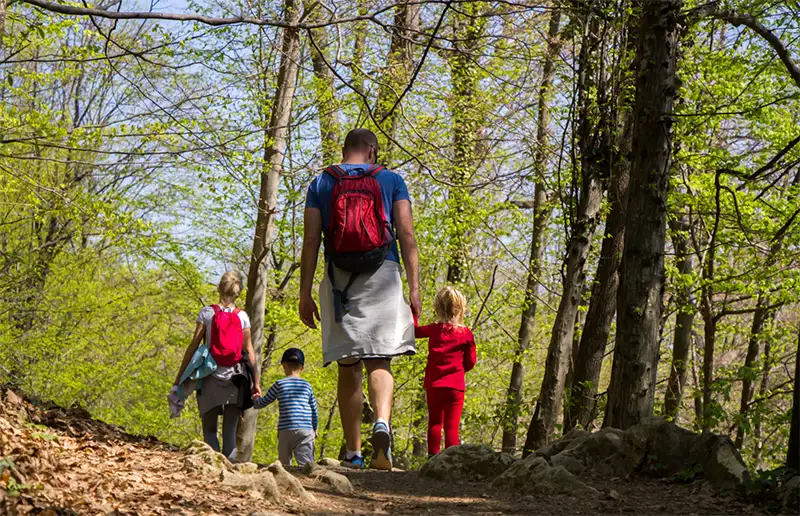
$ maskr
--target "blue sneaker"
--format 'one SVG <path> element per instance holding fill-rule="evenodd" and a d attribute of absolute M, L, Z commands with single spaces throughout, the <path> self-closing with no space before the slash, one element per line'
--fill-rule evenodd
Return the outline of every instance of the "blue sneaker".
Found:
<path fill-rule="evenodd" d="M 371 438 L 371 442 L 373 449 L 373 453 L 369 468 L 375 469 L 391 471 L 392 467 L 391 444 L 391 437 L 388 425 L 382 422 L 377 422 L 373 427 L 373 433 Z"/>
<path fill-rule="evenodd" d="M 346 458 L 341 461 L 341 466 L 346 468 L 355 469 L 364 469 L 365 465 L 363 457 L 359 455 L 356 455 L 349 459 Z"/>

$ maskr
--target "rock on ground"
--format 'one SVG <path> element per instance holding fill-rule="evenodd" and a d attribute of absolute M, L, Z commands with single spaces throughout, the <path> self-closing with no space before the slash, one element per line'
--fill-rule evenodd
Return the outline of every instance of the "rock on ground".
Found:
<path fill-rule="evenodd" d="M 606 477 L 627 477 L 637 473 L 660 478 L 669 477 L 688 470 L 702 471 L 706 479 L 718 490 L 738 488 L 750 477 L 741 457 L 728 437 L 714 434 L 698 434 L 679 427 L 663 418 L 654 417 L 646 419 L 626 431 L 610 428 L 591 433 L 571 431 L 562 439 L 536 452 L 535 455 L 546 458 L 552 466 L 561 466 L 571 473 L 578 475 L 592 473 Z"/>
<path fill-rule="evenodd" d="M 354 494 L 354 487 L 348 478 L 343 475 L 330 470 L 323 466 L 311 462 L 304 465 L 304 473 L 310 478 L 330 486 L 339 494 L 350 495 Z"/>
<path fill-rule="evenodd" d="M 500 475 L 512 465 L 517 459 L 508 454 L 496 452 L 487 446 L 481 445 L 471 445 L 467 444 L 448 448 L 429 459 L 420 471 L 421 476 L 437 479 L 448 480 L 469 480 L 492 479 Z"/>

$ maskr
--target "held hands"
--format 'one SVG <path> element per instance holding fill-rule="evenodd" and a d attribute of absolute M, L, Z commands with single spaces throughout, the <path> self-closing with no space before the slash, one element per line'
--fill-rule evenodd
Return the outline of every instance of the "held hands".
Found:
<path fill-rule="evenodd" d="M 421 301 L 419 289 L 411 289 L 409 293 L 409 302 L 412 314 L 416 320 L 421 313 Z"/>
<path fill-rule="evenodd" d="M 253 387 L 252 391 L 252 395 L 251 398 L 254 399 L 262 397 L 262 392 L 259 384 L 258 383 Z"/>
<path fill-rule="evenodd" d="M 308 328 L 316 329 L 317 327 L 315 320 L 320 321 L 320 315 L 316 303 L 311 295 L 301 295 L 298 312 L 301 320 Z"/>

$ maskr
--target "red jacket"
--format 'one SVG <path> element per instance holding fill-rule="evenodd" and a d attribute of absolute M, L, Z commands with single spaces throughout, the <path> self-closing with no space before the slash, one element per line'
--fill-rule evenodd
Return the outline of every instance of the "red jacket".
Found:
<path fill-rule="evenodd" d="M 415 338 L 429 338 L 429 350 L 424 382 L 424 387 L 441 387 L 465 391 L 465 373 L 473 369 L 476 363 L 476 348 L 472 332 L 465 326 L 457 327 L 447 324 L 436 323 L 424 326 L 415 326 Z"/>

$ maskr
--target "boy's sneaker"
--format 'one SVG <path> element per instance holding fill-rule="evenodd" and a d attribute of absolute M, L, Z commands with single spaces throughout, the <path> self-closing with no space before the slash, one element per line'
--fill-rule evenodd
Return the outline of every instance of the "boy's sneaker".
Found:
<path fill-rule="evenodd" d="M 355 469 L 363 469 L 365 465 L 363 457 L 359 455 L 356 455 L 351 458 L 346 458 L 341 461 L 341 466 L 346 468 Z"/>
<path fill-rule="evenodd" d="M 377 422 L 373 427 L 373 433 L 371 438 L 371 442 L 373 449 L 373 453 L 369 468 L 390 471 L 392 468 L 391 443 L 391 435 L 387 424 L 382 422 Z"/>

